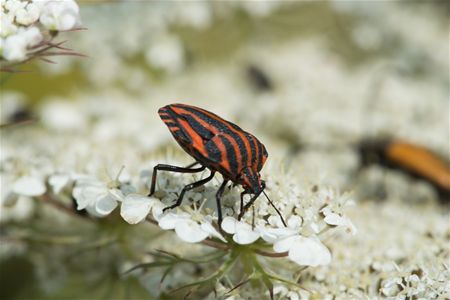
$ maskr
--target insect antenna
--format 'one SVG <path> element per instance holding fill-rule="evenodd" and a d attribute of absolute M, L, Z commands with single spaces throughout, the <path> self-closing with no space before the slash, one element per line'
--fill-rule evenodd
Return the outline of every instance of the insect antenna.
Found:
<path fill-rule="evenodd" d="M 287 227 L 287 226 L 280 212 L 273 203 L 267 195 L 264 190 L 262 191 L 265 196 L 269 202 L 272 207 L 274 208 L 281 219 L 282 222 L 285 227 Z"/>

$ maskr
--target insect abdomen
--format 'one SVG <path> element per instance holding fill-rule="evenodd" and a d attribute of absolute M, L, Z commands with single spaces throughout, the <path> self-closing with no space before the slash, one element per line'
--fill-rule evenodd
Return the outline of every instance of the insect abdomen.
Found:
<path fill-rule="evenodd" d="M 252 166 L 260 171 L 267 157 L 267 153 L 263 145 L 252 135 L 244 131 L 238 126 L 210 112 L 200 108 L 183 104 L 171 104 L 159 110 L 160 116 L 169 128 L 176 139 L 188 140 L 193 149 L 189 150 L 185 149 L 192 156 L 205 164 L 213 167 L 231 180 L 237 178 L 244 167 Z"/>

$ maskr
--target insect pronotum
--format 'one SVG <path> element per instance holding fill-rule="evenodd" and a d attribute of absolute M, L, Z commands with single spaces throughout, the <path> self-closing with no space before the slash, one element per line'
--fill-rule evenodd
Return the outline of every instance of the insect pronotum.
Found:
<path fill-rule="evenodd" d="M 240 195 L 240 211 L 238 217 L 239 221 L 246 211 L 262 193 L 263 193 L 279 215 L 285 226 L 285 222 L 280 213 L 264 192 L 265 183 L 260 176 L 260 172 L 268 156 L 267 152 L 263 144 L 253 135 L 243 130 L 238 126 L 206 110 L 194 106 L 183 104 L 170 104 L 159 109 L 158 114 L 169 129 L 177 142 L 185 151 L 195 159 L 194 163 L 186 167 L 181 167 L 163 164 L 159 164 L 154 167 L 149 197 L 155 193 L 157 171 L 168 171 L 184 173 L 195 173 L 210 169 L 210 175 L 198 181 L 185 186 L 174 204 L 165 208 L 164 210 L 174 208 L 180 205 L 186 192 L 210 181 L 218 171 L 223 177 L 223 181 L 216 194 L 216 200 L 219 226 L 222 222 L 221 199 L 225 188 L 229 182 L 243 186 L 244 190 Z M 252 195 L 249 201 L 244 206 L 244 197 L 248 194 Z M 201 167 L 194 168 L 197 164 Z"/>

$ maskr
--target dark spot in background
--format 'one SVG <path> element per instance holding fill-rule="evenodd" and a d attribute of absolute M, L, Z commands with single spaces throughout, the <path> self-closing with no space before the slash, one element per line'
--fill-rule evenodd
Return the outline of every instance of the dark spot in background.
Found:
<path fill-rule="evenodd" d="M 272 91 L 274 88 L 273 83 L 272 81 L 264 70 L 257 66 L 252 64 L 249 64 L 246 70 L 246 74 L 249 82 L 254 89 L 261 92 L 265 92 Z"/>

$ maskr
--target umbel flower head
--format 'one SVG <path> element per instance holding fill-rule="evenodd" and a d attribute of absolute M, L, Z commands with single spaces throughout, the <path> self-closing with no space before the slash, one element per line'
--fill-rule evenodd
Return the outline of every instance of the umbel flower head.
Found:
<path fill-rule="evenodd" d="M 215 207 L 215 188 L 213 183 L 200 190 L 187 193 L 184 203 L 175 209 L 163 211 L 176 197 L 176 193 L 185 183 L 189 179 L 184 176 L 163 175 L 159 181 L 159 188 L 154 197 L 144 196 L 146 186 L 138 183 L 132 184 L 133 180 L 119 180 L 119 174 L 116 179 L 109 182 L 103 182 L 89 176 L 80 176 L 75 181 L 75 187 L 72 192 L 79 209 L 87 209 L 92 215 L 104 217 L 111 213 L 116 207 L 120 206 L 120 214 L 124 220 L 130 224 L 149 222 L 158 226 L 161 230 L 174 232 L 181 241 L 188 243 L 201 243 L 222 252 L 229 269 L 225 270 L 221 269 L 211 277 L 211 283 L 233 270 L 232 265 L 239 260 L 245 265 L 247 279 L 264 278 L 270 291 L 272 287 L 267 282 L 278 281 L 296 285 L 292 278 L 283 278 L 266 271 L 260 260 L 288 259 L 298 265 L 297 270 L 302 267 L 314 267 L 330 264 L 332 257 L 330 251 L 324 243 L 324 239 L 329 237 L 332 230 L 342 229 L 354 232 L 354 226 L 344 214 L 344 207 L 351 203 L 347 194 L 341 194 L 332 189 L 307 186 L 300 188 L 292 181 L 282 188 L 275 179 L 268 180 L 268 190 L 282 214 L 286 219 L 286 227 L 276 212 L 263 198 L 259 199 L 240 221 L 236 219 L 239 208 L 239 194 L 236 189 L 230 189 L 224 193 L 223 209 L 225 216 L 220 229 Z M 140 179 L 141 183 L 149 183 L 149 171 L 144 170 Z M 283 180 L 289 177 L 284 174 Z"/>
<path fill-rule="evenodd" d="M 74 0 L 1 0 L 0 54 L 1 70 L 6 71 L 14 70 L 11 68 L 18 64 L 34 58 L 38 58 L 47 62 L 51 62 L 47 57 L 57 55 L 81 55 L 67 48 L 63 47 L 61 42 L 54 42 L 54 37 L 61 31 L 69 31 L 77 29 L 81 24 L 78 5 Z"/>

